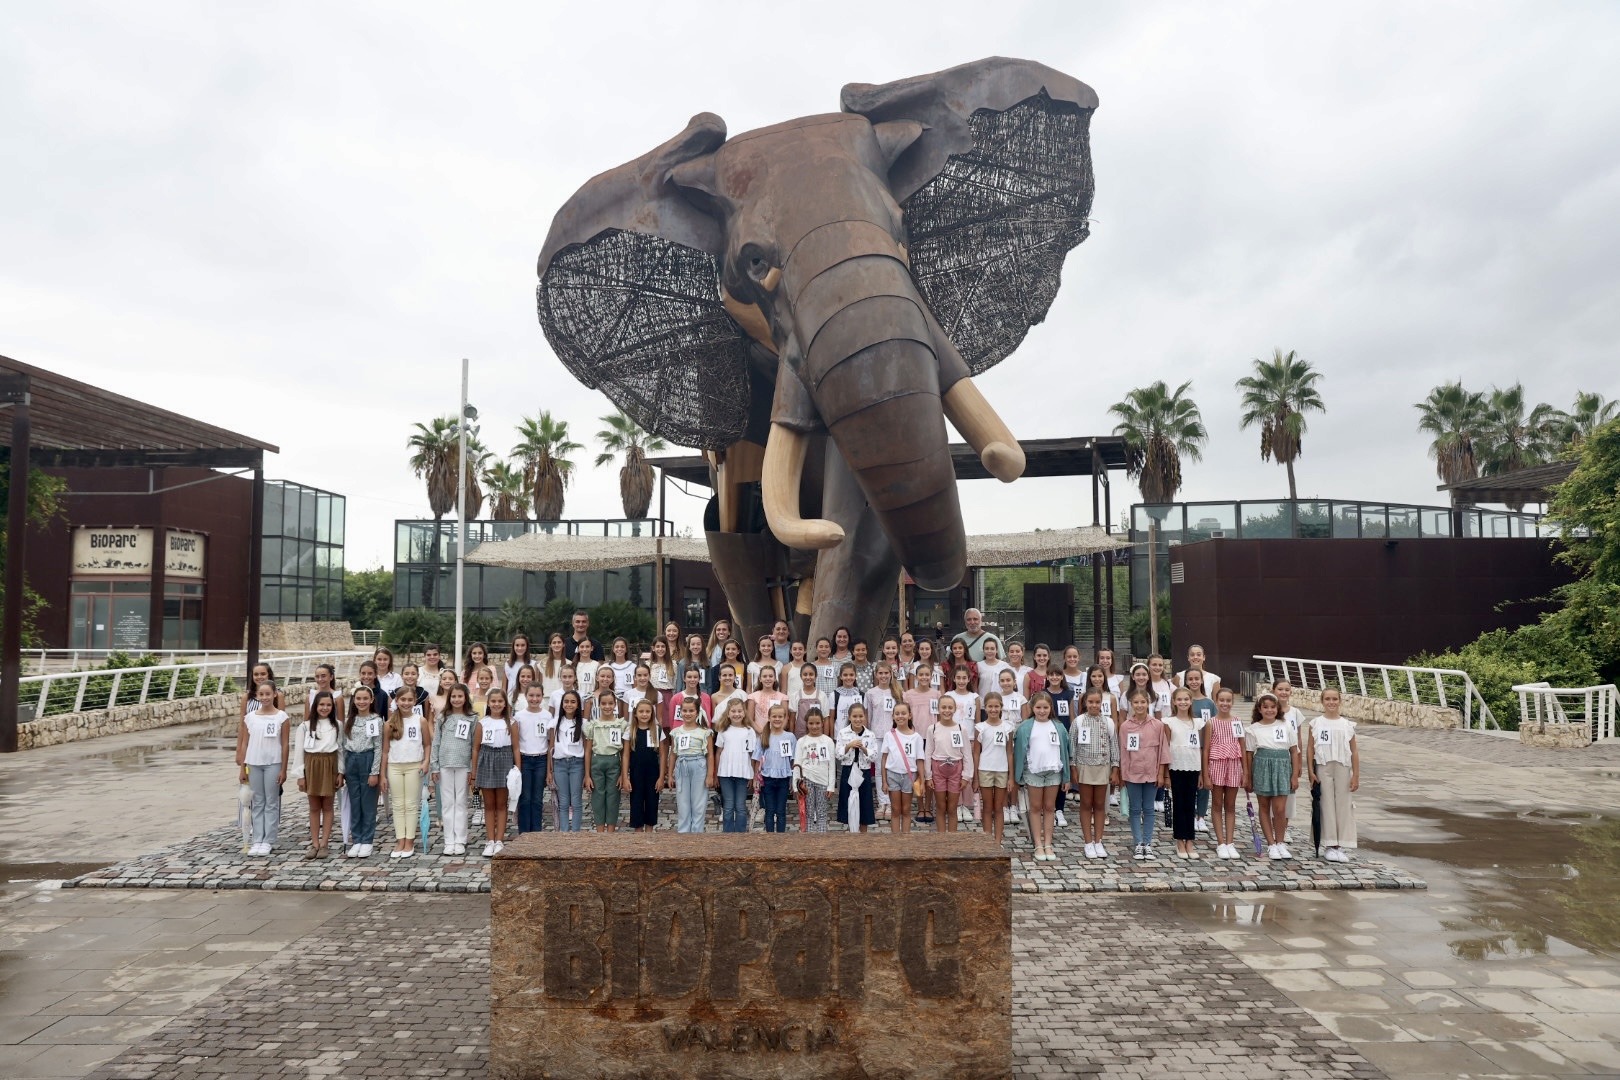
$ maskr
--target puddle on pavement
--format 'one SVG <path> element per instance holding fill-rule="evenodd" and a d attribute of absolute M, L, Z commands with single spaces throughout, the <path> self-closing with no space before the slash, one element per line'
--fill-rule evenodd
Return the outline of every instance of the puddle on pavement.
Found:
<path fill-rule="evenodd" d="M 1620 954 L 1620 819 L 1580 813 L 1512 813 L 1459 814 L 1431 807 L 1390 807 L 1389 811 L 1429 822 L 1434 828 L 1434 839 L 1421 842 L 1376 840 L 1363 836 L 1363 848 L 1376 854 L 1429 860 L 1455 869 L 1480 908 L 1463 919 L 1442 920 L 1440 926 L 1447 932 L 1466 936 L 1448 938 L 1447 945 L 1458 958 L 1471 961 L 1539 956 L 1568 951 L 1571 945 Z"/>
<path fill-rule="evenodd" d="M 46 862 L 24 863 L 0 863 L 0 885 L 12 886 L 47 880 L 67 880 L 110 865 L 108 861 L 93 862 Z"/>

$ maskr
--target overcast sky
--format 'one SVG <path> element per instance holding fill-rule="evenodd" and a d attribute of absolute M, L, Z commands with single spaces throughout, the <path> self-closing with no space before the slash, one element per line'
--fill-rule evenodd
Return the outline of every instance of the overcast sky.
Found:
<path fill-rule="evenodd" d="M 411 423 L 455 410 L 460 357 L 470 357 L 486 443 L 506 451 L 518 417 L 549 407 L 588 445 L 610 403 L 572 380 L 551 353 L 534 315 L 534 262 L 556 208 L 586 179 L 669 138 L 698 110 L 722 114 L 733 132 L 836 108 L 843 83 L 889 81 L 997 53 L 1039 60 L 1091 84 L 1102 100 L 1092 127 L 1097 189 L 1092 237 L 1069 256 L 1052 315 L 981 385 L 1021 438 L 1108 433 L 1107 407 L 1135 385 L 1190 380 L 1212 436 L 1203 463 L 1186 469 L 1186 498 L 1284 497 L 1284 470 L 1259 461 L 1257 433 L 1238 431 L 1235 380 L 1275 346 L 1296 350 L 1321 370 L 1328 414 L 1312 418 L 1298 472 L 1302 496 L 1441 502 L 1412 406 L 1432 385 L 1460 377 L 1479 388 L 1526 379 L 1535 396 L 1566 407 L 1578 387 L 1620 397 L 1620 81 L 1620 4 L 1308 4 L 848 3 L 728 6 L 703 3 L 532 4 L 12 5 L 0 56 L 0 353 L 279 444 L 269 473 L 348 495 L 348 567 L 391 565 L 393 519 L 427 516 L 425 492 L 404 464 Z M 965 484 L 969 532 L 1089 523 L 1085 480 Z M 619 516 L 617 473 L 586 461 L 566 501 L 569 516 Z M 675 495 L 670 516 L 700 530 L 701 501 Z"/>

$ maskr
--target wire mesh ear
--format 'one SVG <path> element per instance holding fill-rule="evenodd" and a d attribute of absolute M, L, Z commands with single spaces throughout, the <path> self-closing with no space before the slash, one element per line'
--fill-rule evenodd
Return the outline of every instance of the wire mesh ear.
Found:
<path fill-rule="evenodd" d="M 638 159 L 589 181 L 558 213 L 540 258 L 537 306 L 546 338 L 569 371 L 585 385 L 601 390 L 648 432 L 683 446 L 717 450 L 740 439 L 748 426 L 750 399 L 749 340 L 722 307 L 719 295 L 720 224 L 687 201 L 668 177 L 675 166 L 713 152 L 725 139 L 724 123 L 710 114 L 699 114 L 679 136 Z"/>
<path fill-rule="evenodd" d="M 1064 256 L 1089 235 L 1088 216 L 1094 191 L 1088 122 L 1098 102 L 1094 91 L 1071 77 L 1029 61 L 991 58 L 934 74 L 877 86 L 852 84 L 843 89 L 843 108 L 877 122 L 905 118 L 920 120 L 927 129 L 891 168 L 890 183 L 905 212 L 912 272 L 935 314 L 975 375 L 1010 355 L 1034 324 L 1043 321 L 1057 293 Z"/>

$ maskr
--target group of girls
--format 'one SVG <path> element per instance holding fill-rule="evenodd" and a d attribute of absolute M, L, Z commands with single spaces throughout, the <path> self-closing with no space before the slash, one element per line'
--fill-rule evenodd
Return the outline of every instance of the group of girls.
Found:
<path fill-rule="evenodd" d="M 811 645 L 763 636 L 748 657 L 723 619 L 706 638 L 672 624 L 644 651 L 617 637 L 599 661 L 587 639 L 568 660 L 565 637 L 554 633 L 537 656 L 519 634 L 504 663 L 473 642 L 460 670 L 443 665 L 437 647 L 398 669 L 386 647 L 361 665 L 355 686 L 339 691 L 328 666 L 319 671 L 296 739 L 268 665 L 259 665 L 245 703 L 237 759 L 255 800 L 252 854 L 268 854 L 276 838 L 280 783 L 290 774 L 310 799 L 310 858 L 326 857 L 332 831 L 334 790 L 347 786 L 352 858 L 370 856 L 380 794 L 393 806 L 397 858 L 414 858 L 423 785 L 437 793 L 446 857 L 466 854 L 470 791 L 482 795 L 487 857 L 500 851 L 507 836 L 508 777 L 522 777 L 515 809 L 517 832 L 541 830 L 546 791 L 553 793 L 557 829 L 580 831 L 588 799 L 595 830 L 616 831 L 626 800 L 630 829 L 652 831 L 663 791 L 675 791 L 678 831 L 703 832 L 715 793 L 721 831 L 748 831 L 756 798 L 765 831 L 787 831 L 790 804 L 797 802 L 799 829 L 824 833 L 832 819 L 862 833 L 887 816 L 893 832 L 908 833 L 916 823 L 951 832 L 970 819 L 999 839 L 1017 816 L 1022 788 L 1038 860 L 1056 860 L 1053 827 L 1064 827 L 1067 796 L 1076 798 L 1087 858 L 1108 858 L 1103 836 L 1112 803 L 1130 823 L 1134 859 L 1152 860 L 1155 817 L 1168 794 L 1176 856 L 1196 860 L 1196 836 L 1213 828 L 1216 858 L 1235 859 L 1238 791 L 1254 792 L 1269 858 L 1290 858 L 1286 830 L 1301 772 L 1319 784 L 1324 858 L 1344 862 L 1355 843 L 1351 794 L 1360 782 L 1353 723 L 1339 716 L 1337 692 L 1323 692 L 1322 714 L 1303 731 L 1286 682 L 1258 699 L 1246 720 L 1234 714 L 1236 696 L 1203 667 L 1203 649 L 1194 646 L 1181 673 L 1155 655 L 1117 675 L 1108 649 L 1087 669 L 1072 644 L 1061 652 L 984 640 L 982 661 L 969 660 L 961 640 L 943 648 L 908 634 L 884 640 L 875 653 L 843 629 Z"/>

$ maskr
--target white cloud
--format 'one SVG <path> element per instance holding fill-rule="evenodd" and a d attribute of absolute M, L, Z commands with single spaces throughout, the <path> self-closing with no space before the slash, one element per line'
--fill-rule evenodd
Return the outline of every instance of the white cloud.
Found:
<path fill-rule="evenodd" d="M 1235 378 L 1274 346 L 1296 349 L 1324 370 L 1329 413 L 1313 420 L 1298 474 L 1304 494 L 1435 502 L 1433 474 L 1410 407 L 1434 383 L 1460 376 L 1478 386 L 1524 379 L 1536 396 L 1565 405 L 1578 387 L 1620 395 L 1613 371 L 1620 220 L 1619 10 L 1606 4 L 1116 5 L 939 3 L 935 4 L 712 5 L 219 7 L 35 6 L 14 11 L 0 50 L 1 352 L 268 439 L 284 448 L 271 473 L 348 494 L 350 566 L 390 560 L 393 518 L 426 514 L 425 496 L 403 465 L 411 422 L 454 410 L 459 357 L 474 358 L 473 391 L 490 444 L 505 450 L 518 416 L 548 407 L 588 437 L 608 402 L 570 379 L 551 355 L 533 315 L 533 264 L 555 208 L 585 179 L 671 136 L 694 111 L 719 111 L 733 132 L 835 107 L 841 84 L 913 75 L 990 53 L 1035 57 L 1093 84 L 1103 101 L 1093 128 L 1098 190 L 1093 238 L 1071 256 L 1053 316 L 984 385 L 1021 436 L 1106 433 L 1107 406 L 1136 384 L 1192 379 L 1213 437 L 1204 462 L 1187 470 L 1189 496 L 1269 497 L 1284 492 L 1283 470 L 1259 462 L 1255 435 L 1236 431 Z M 1083 480 L 967 486 L 969 528 L 982 532 L 1090 518 Z M 616 515 L 616 476 L 588 468 L 568 498 L 571 515 Z M 681 524 L 699 524 L 697 500 L 671 499 Z"/>

